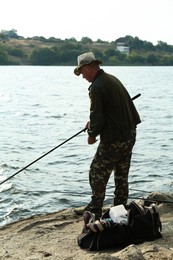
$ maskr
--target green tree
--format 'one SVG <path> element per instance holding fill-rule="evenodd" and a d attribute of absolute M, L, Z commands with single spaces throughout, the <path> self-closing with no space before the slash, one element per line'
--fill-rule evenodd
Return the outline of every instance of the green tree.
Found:
<path fill-rule="evenodd" d="M 166 66 L 173 66 L 173 56 L 167 55 L 163 56 L 160 57 L 160 61 L 161 65 Z"/>
<path fill-rule="evenodd" d="M 92 40 L 88 37 L 82 37 L 81 42 L 84 44 L 88 43 L 92 43 Z"/>
<path fill-rule="evenodd" d="M 24 57 L 25 55 L 23 50 L 18 48 L 11 48 L 13 49 L 8 49 L 8 54 L 9 54 L 13 56 L 20 57 Z"/>
<path fill-rule="evenodd" d="M 0 50 L 0 65 L 8 65 L 9 64 L 7 52 L 1 49 Z"/>
<path fill-rule="evenodd" d="M 158 51 L 163 51 L 173 53 L 173 46 L 172 45 L 168 45 L 168 44 L 162 41 L 159 41 L 157 45 L 156 44 L 156 49 L 160 50 Z"/>
<path fill-rule="evenodd" d="M 0 35 L 3 39 L 7 39 L 12 38 L 18 39 L 19 37 L 17 33 L 17 30 L 13 29 L 9 31 L 3 30 L 1 30 Z"/>
<path fill-rule="evenodd" d="M 159 64 L 159 57 L 153 54 L 149 54 L 146 58 L 147 64 L 151 65 L 155 65 Z"/>
<path fill-rule="evenodd" d="M 35 50 L 31 53 L 30 57 L 30 61 L 32 65 L 49 65 L 56 64 L 56 54 L 53 49 L 49 48 L 43 48 L 41 49 Z"/>
<path fill-rule="evenodd" d="M 104 54 L 107 56 L 108 60 L 111 56 L 115 56 L 116 52 L 114 48 L 107 48 L 104 52 Z"/>
<path fill-rule="evenodd" d="M 133 52 L 134 53 L 132 53 L 126 57 L 126 60 L 128 64 L 135 65 L 145 65 L 145 57 L 144 57 L 141 55 L 139 55 Z"/>

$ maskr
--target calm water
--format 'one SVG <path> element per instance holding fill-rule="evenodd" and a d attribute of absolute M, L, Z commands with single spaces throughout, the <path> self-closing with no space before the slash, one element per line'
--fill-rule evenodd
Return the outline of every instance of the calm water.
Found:
<path fill-rule="evenodd" d="M 0 66 L 0 182 L 12 175 L 19 170 L 83 129 L 88 119 L 89 102 L 88 93 L 88 83 L 80 77 L 76 77 L 73 73 L 73 67 L 56 67 Z M 140 92 L 142 96 L 134 101 L 143 121 L 138 127 L 137 141 L 134 150 L 129 179 L 130 187 L 130 196 L 148 196 L 147 192 L 155 191 L 172 192 L 173 186 L 173 162 L 172 157 L 173 145 L 173 116 L 172 111 L 173 105 L 173 67 L 103 67 L 106 71 L 115 75 L 124 83 L 132 97 Z M 87 133 L 82 133 L 77 136 L 0 186 L 0 226 L 32 215 L 56 211 L 60 209 L 85 205 L 90 199 L 90 189 L 88 181 L 88 171 L 91 160 L 95 152 L 97 145 L 87 146 Z M 107 190 L 107 203 L 111 202 L 113 189 L 113 178 L 110 178 Z"/>

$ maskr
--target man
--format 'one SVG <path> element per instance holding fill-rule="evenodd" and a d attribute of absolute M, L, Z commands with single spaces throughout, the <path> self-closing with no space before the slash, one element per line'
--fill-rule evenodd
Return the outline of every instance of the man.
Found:
<path fill-rule="evenodd" d="M 89 176 L 89 180 L 92 192 L 91 202 L 84 209 L 75 210 L 75 214 L 82 215 L 85 211 L 89 211 L 95 214 L 96 219 L 100 219 L 102 212 L 102 208 L 107 184 L 112 171 L 114 171 L 115 188 L 113 205 L 127 204 L 128 194 L 128 177 L 132 153 L 132 149 L 135 143 L 136 137 L 136 127 L 141 121 L 138 113 L 126 89 L 120 81 L 115 77 L 105 72 L 100 67 L 101 61 L 95 58 L 94 53 L 91 52 L 82 54 L 77 58 L 78 64 L 74 71 L 77 76 L 82 75 L 88 82 L 92 82 L 89 88 L 89 94 L 91 103 L 90 106 L 90 122 L 87 123 L 88 133 L 88 144 L 93 144 L 97 141 L 95 137 L 100 136 L 100 142 L 90 167 Z"/>

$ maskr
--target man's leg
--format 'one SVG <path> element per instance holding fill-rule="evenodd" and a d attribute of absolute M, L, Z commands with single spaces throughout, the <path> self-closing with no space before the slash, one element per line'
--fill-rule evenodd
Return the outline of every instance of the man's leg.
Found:
<path fill-rule="evenodd" d="M 89 176 L 89 180 L 92 192 L 91 202 L 82 210 L 79 213 L 79 209 L 74 211 L 78 214 L 83 214 L 84 211 L 90 211 L 96 215 L 96 219 L 98 219 L 101 217 L 102 211 L 103 202 L 105 197 L 105 192 L 107 183 L 109 179 L 110 175 L 112 171 L 112 167 L 109 167 L 110 162 L 110 158 L 107 157 L 107 150 L 106 152 L 107 146 L 104 145 L 100 143 L 97 149 L 96 153 L 90 166 Z"/>
<path fill-rule="evenodd" d="M 114 191 L 115 196 L 114 201 L 114 205 L 118 205 L 122 204 L 125 205 L 127 204 L 129 188 L 128 190 L 128 178 L 130 166 L 131 159 L 132 155 L 132 151 L 135 141 L 135 132 L 134 134 L 131 139 L 130 139 L 126 142 L 122 142 L 122 148 L 123 146 L 121 157 L 117 163 L 116 166 L 114 174 L 115 188 L 115 193 Z"/>
<path fill-rule="evenodd" d="M 108 167 L 109 162 L 106 157 L 105 159 L 104 152 L 104 146 L 100 145 L 102 146 L 99 146 L 96 154 L 91 164 L 89 174 L 89 180 L 92 192 L 91 202 L 88 204 L 91 209 L 92 207 L 92 212 L 94 213 L 95 211 L 99 213 L 98 214 L 102 213 L 103 201 L 104 201 L 106 188 L 110 175 L 112 171 L 113 170 Z"/>
<path fill-rule="evenodd" d="M 123 160 L 122 160 L 117 164 L 116 169 L 114 173 L 115 189 L 115 193 L 114 191 L 115 196 L 114 201 L 114 207 L 115 205 L 119 205 L 121 204 L 125 205 L 127 204 L 128 196 L 128 178 L 130 163 L 129 158 L 130 160 L 130 153 L 127 159 L 126 155 L 123 155 Z"/>

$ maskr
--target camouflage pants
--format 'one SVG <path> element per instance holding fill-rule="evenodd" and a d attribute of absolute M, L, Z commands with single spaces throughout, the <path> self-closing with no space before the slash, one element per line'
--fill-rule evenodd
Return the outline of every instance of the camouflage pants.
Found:
<path fill-rule="evenodd" d="M 124 206 L 127 202 L 128 196 L 128 177 L 133 147 L 135 143 L 136 137 L 136 130 L 133 130 L 131 136 L 128 140 L 124 141 L 116 141 L 115 143 L 107 144 L 100 142 L 95 155 L 91 164 L 89 174 L 89 180 L 92 191 L 92 199 L 89 204 L 90 208 L 96 208 L 98 209 L 102 207 L 105 196 L 106 186 L 108 182 L 110 176 L 113 171 L 114 175 L 115 188 L 114 195 L 115 195 L 113 204 L 115 205 L 124 204 Z"/>

